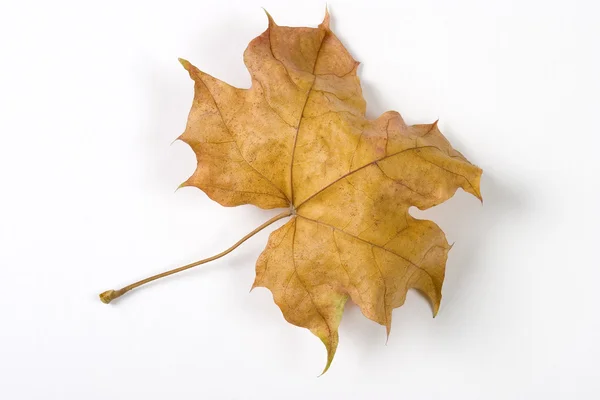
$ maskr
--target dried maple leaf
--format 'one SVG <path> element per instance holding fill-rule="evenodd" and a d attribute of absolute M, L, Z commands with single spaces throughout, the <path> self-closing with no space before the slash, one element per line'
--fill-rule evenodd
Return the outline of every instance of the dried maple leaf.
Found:
<path fill-rule="evenodd" d="M 140 284 L 217 258 L 228 253 L 259 230 L 284 217 L 291 219 L 271 234 L 266 248 L 257 260 L 255 285 L 269 288 L 288 323 L 309 329 L 322 340 L 328 353 L 325 371 L 329 368 L 338 344 L 338 328 L 346 301 L 351 298 L 367 318 L 386 326 L 389 336 L 393 309 L 402 305 L 410 287 L 426 294 L 437 314 L 449 246 L 441 229 L 431 221 L 414 219 L 408 212 L 410 206 L 426 209 L 441 203 L 451 197 L 459 187 L 481 199 L 479 185 L 481 170 L 466 160 L 441 134 L 436 123 L 407 126 L 397 112 L 390 111 L 371 121 L 365 117 L 366 105 L 356 73 L 358 65 L 330 29 L 328 14 L 318 28 L 278 27 L 270 16 L 268 30 L 250 42 L 243 58 L 252 78 L 251 89 L 235 88 L 201 71 L 185 60 L 180 60 L 195 82 L 195 95 L 186 130 L 179 138 L 192 147 L 197 156 L 198 168 L 182 186 L 197 186 L 212 199 L 225 206 L 251 204 L 267 209 L 284 207 L 289 209 L 267 222 L 228 250 L 212 258 L 145 280 Z M 103 293 L 103 301 L 110 301 L 133 287 Z"/>

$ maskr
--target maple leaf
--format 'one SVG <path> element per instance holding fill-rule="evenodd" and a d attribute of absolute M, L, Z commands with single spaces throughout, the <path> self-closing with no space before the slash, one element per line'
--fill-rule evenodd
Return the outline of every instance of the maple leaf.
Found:
<path fill-rule="evenodd" d="M 393 309 L 402 305 L 410 288 L 418 289 L 430 300 L 435 315 L 439 307 L 449 245 L 442 230 L 434 222 L 412 218 L 408 211 L 412 205 L 424 210 L 448 200 L 459 187 L 481 199 L 479 184 L 482 171 L 451 147 L 435 123 L 407 126 L 398 112 L 389 111 L 372 121 L 365 117 L 366 106 L 357 74 L 358 64 L 330 29 L 328 13 L 318 28 L 279 27 L 268 14 L 268 30 L 250 42 L 244 54 L 244 61 L 251 75 L 252 84 L 249 89 L 235 88 L 201 71 L 187 61 L 180 60 L 195 83 L 195 94 L 186 129 L 179 139 L 190 145 L 196 154 L 198 166 L 193 175 L 180 186 L 196 186 L 224 207 L 251 204 L 267 209 L 285 207 L 289 210 L 268 221 L 228 250 L 210 259 L 179 268 L 175 272 L 215 259 L 231 251 L 253 234 L 279 219 L 289 217 L 289 221 L 271 234 L 267 246 L 257 261 L 255 287 L 268 287 L 287 322 L 308 329 L 324 343 L 328 354 L 324 373 L 331 365 L 338 343 L 338 329 L 346 301 L 350 298 L 367 318 L 385 326 L 389 336 Z M 119 296 L 109 292 L 103 293 L 105 302 Z"/>

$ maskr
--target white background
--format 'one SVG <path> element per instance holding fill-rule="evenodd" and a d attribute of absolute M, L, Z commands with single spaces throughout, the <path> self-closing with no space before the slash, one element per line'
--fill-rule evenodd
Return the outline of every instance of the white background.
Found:
<path fill-rule="evenodd" d="M 108 306 L 99 302 L 97 293 L 219 252 L 277 212 L 249 207 L 223 208 L 192 187 L 173 192 L 195 169 L 194 153 L 182 142 L 171 143 L 184 129 L 194 87 L 176 57 L 185 57 L 205 71 L 232 84 L 247 87 L 250 81 L 241 56 L 248 42 L 266 28 L 265 6 L 280 25 L 316 26 L 324 16 L 324 1 L 62 1 L 2 1 L 0 11 L 0 398 L 9 399 L 597 399 L 600 395 L 600 312 L 598 308 L 600 199 L 598 114 L 600 109 L 599 7 L 595 1 L 330 1 L 333 29 L 357 59 L 371 118 L 391 108 L 400 111 L 408 123 L 428 123 L 440 118 L 440 128 L 460 151 L 484 170 L 482 189 L 485 205 L 461 191 L 443 206 L 413 215 L 434 219 L 455 245 L 450 254 L 440 313 L 434 320 L 426 300 L 411 291 L 404 307 L 395 310 L 392 334 L 386 347 L 384 328 L 364 318 L 356 306 L 348 305 L 340 330 L 340 344 L 331 371 L 317 379 L 326 359 L 322 343 L 306 330 L 287 324 L 266 288 L 247 293 L 254 278 L 254 264 L 272 229 L 260 233 L 224 259 L 141 289 Z"/>

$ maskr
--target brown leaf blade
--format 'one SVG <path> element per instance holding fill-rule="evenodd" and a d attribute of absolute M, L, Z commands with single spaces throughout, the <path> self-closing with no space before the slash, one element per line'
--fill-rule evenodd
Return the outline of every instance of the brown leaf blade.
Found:
<path fill-rule="evenodd" d="M 412 218 L 408 211 L 411 206 L 426 209 L 447 201 L 459 187 L 481 199 L 479 184 L 481 171 L 453 148 L 438 129 L 437 123 L 407 126 L 398 112 L 388 111 L 375 120 L 365 118 L 366 106 L 356 72 L 358 65 L 329 28 L 329 15 L 318 28 L 278 27 L 269 15 L 269 28 L 250 43 L 243 56 L 252 78 L 251 89 L 236 89 L 182 61 L 195 83 L 195 95 L 186 130 L 180 138 L 194 148 L 199 166 L 183 186 L 197 186 L 225 207 L 250 203 L 263 208 L 291 207 L 292 219 L 271 234 L 267 246 L 257 261 L 255 287 L 261 286 L 270 289 L 287 322 L 308 329 L 323 341 L 328 353 L 325 372 L 331 364 L 338 344 L 338 328 L 348 297 L 357 304 L 366 317 L 385 326 L 389 336 L 393 309 L 402 305 L 410 288 L 418 289 L 428 297 L 436 314 L 439 307 L 449 245 L 442 230 L 433 222 Z"/>

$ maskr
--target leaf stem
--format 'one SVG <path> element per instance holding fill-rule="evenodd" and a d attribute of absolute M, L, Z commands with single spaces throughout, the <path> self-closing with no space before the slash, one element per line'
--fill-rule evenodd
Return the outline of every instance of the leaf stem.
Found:
<path fill-rule="evenodd" d="M 292 210 L 288 210 L 270 219 L 245 236 L 232 246 L 226 250 L 214 256 L 174 269 L 152 276 L 129 285 L 117 290 L 109 290 L 104 292 L 99 295 L 101 302 L 108 304 L 113 300 L 120 297 L 131 290 L 150 282 L 171 275 L 181 272 L 199 265 L 207 263 L 220 258 L 231 252 L 247 240 L 265 228 L 277 221 L 293 214 Z"/>

